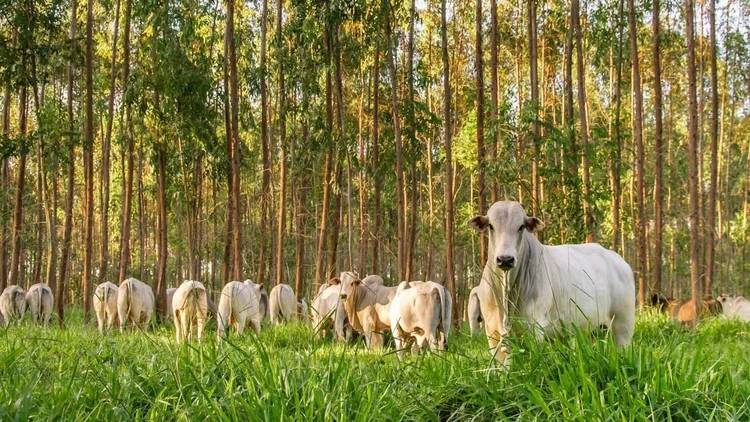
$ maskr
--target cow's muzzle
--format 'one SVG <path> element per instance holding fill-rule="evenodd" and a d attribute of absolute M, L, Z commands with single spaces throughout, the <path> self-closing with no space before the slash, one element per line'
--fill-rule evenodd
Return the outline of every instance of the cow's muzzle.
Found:
<path fill-rule="evenodd" d="M 506 271 L 509 270 L 515 266 L 516 259 L 512 256 L 507 255 L 504 255 L 496 257 L 496 262 L 499 268 Z"/>

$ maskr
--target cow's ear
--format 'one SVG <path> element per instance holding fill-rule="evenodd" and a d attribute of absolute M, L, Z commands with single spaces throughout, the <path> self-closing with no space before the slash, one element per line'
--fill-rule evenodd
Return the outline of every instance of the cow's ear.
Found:
<path fill-rule="evenodd" d="M 328 285 L 332 286 L 335 285 L 339 285 L 341 284 L 341 280 L 339 278 L 335 277 L 333 278 L 332 278 L 328 281 Z"/>
<path fill-rule="evenodd" d="M 356 278 L 353 282 L 354 285 L 360 285 L 362 281 L 363 280 Z"/>
<path fill-rule="evenodd" d="M 545 225 L 541 220 L 536 217 L 527 217 L 524 222 L 524 225 L 527 231 L 531 233 L 534 233 L 544 228 L 546 226 Z"/>
<path fill-rule="evenodd" d="M 489 219 L 485 216 L 480 216 L 482 215 L 473 217 L 468 223 L 468 226 L 474 229 L 479 232 L 484 232 L 487 228 L 489 224 Z"/>
<path fill-rule="evenodd" d="M 260 283 L 256 284 L 257 289 L 259 290 L 263 290 L 264 286 L 264 284 L 263 283 Z"/>

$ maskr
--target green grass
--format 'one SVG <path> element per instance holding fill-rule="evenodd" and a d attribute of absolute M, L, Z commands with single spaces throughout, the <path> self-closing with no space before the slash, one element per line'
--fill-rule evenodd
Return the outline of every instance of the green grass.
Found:
<path fill-rule="evenodd" d="M 661 316 L 639 315 L 633 346 L 618 351 L 610 342 L 579 332 L 563 340 L 538 342 L 526 337 L 513 341 L 513 364 L 509 373 L 499 371 L 491 364 L 486 342 L 481 336 L 453 335 L 449 352 L 409 358 L 400 363 L 392 352 L 368 352 L 360 345 L 346 345 L 315 339 L 311 328 L 300 324 L 265 329 L 259 338 L 249 333 L 240 338 L 234 336 L 221 347 L 216 343 L 214 332 L 201 344 L 176 346 L 171 325 L 147 332 L 103 337 L 93 328 L 80 326 L 80 313 L 73 313 L 70 330 L 23 328 L 0 329 L 0 420 L 58 419 L 75 420 L 328 420 L 347 421 L 396 420 L 690 420 L 750 420 L 750 325 L 718 319 L 705 322 L 696 329 L 682 329 Z"/>

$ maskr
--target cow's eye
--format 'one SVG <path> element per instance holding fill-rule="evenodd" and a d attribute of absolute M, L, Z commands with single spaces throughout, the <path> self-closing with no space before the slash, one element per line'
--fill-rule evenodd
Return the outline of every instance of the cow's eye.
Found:
<path fill-rule="evenodd" d="M 525 229 L 525 225 L 521 225 L 518 230 L 520 232 L 524 230 Z"/>
<path fill-rule="evenodd" d="M 490 231 L 493 231 L 494 229 L 494 228 L 490 223 L 488 226 Z"/>

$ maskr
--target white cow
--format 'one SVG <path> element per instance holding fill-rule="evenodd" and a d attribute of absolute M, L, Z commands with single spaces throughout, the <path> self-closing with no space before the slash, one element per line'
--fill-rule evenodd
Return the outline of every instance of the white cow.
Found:
<path fill-rule="evenodd" d="M 107 330 L 113 329 L 117 315 L 117 310 L 118 286 L 110 282 L 105 282 L 98 285 L 94 293 L 93 300 L 93 306 L 96 314 L 99 332 L 104 334 L 105 326 Z"/>
<path fill-rule="evenodd" d="M 431 281 L 425 282 L 416 281 L 410 282 L 405 281 L 399 284 L 397 291 L 390 305 L 389 315 L 394 341 L 399 358 L 403 358 L 404 348 L 413 341 L 412 353 L 417 353 L 421 350 L 439 350 L 445 348 L 451 324 L 452 301 L 448 292 L 442 285 Z"/>
<path fill-rule="evenodd" d="M 41 325 L 44 327 L 48 327 L 50 318 L 54 307 L 54 300 L 52 291 L 49 286 L 43 283 L 36 283 L 30 287 L 26 294 L 26 300 L 31 317 L 32 323 L 35 325 Z"/>
<path fill-rule="evenodd" d="M 262 316 L 260 308 L 260 301 L 262 285 L 257 285 L 250 282 L 245 283 L 237 281 L 233 281 L 225 285 L 222 291 L 218 306 L 217 321 L 218 326 L 217 333 L 220 340 L 230 325 L 233 325 L 238 334 L 242 334 L 246 325 L 251 325 L 257 335 L 260 333 Z"/>
<path fill-rule="evenodd" d="M 134 278 L 128 278 L 120 284 L 118 292 L 117 307 L 120 325 L 120 331 L 122 334 L 129 321 L 133 327 L 146 328 L 150 322 L 155 303 L 155 298 L 152 288 L 148 285 Z"/>
<path fill-rule="evenodd" d="M 176 339 L 178 343 L 192 338 L 193 334 L 193 327 L 197 332 L 197 339 L 202 341 L 204 328 L 208 311 L 207 292 L 204 285 L 197 281 L 188 280 L 182 283 L 179 288 L 175 291 L 171 302 L 176 334 Z"/>
<path fill-rule="evenodd" d="M 172 300 L 177 289 L 173 287 L 166 290 L 167 304 L 167 317 L 171 319 L 173 316 Z M 207 297 L 207 307 L 209 314 L 216 315 L 218 309 L 215 303 L 208 294 Z"/>
<path fill-rule="evenodd" d="M 480 325 L 483 322 L 481 310 L 478 293 L 479 289 L 479 286 L 472 288 L 469 296 L 467 313 L 470 327 L 470 332 L 472 336 L 480 329 Z"/>
<path fill-rule="evenodd" d="M 293 289 L 288 284 L 279 284 L 272 289 L 269 296 L 270 322 L 274 324 L 289 322 L 293 319 L 297 319 L 298 314 L 304 316 L 307 310 L 307 306 L 305 301 L 297 302 Z"/>
<path fill-rule="evenodd" d="M 0 314 L 2 314 L 3 322 L 6 327 L 15 322 L 18 324 L 22 321 L 27 305 L 23 289 L 16 285 L 12 285 L 5 288 L 0 296 Z"/>
<path fill-rule="evenodd" d="M 343 341 L 350 341 L 353 335 L 353 330 L 350 323 L 342 301 L 340 300 L 342 280 L 348 280 L 357 276 L 351 271 L 346 271 L 341 273 L 340 277 L 331 278 L 327 283 L 320 286 L 317 294 L 310 306 L 310 316 L 314 330 L 316 331 L 319 337 L 324 337 L 330 328 L 334 329 L 334 337 Z"/>
<path fill-rule="evenodd" d="M 485 216 L 476 216 L 468 222 L 469 226 L 489 236 L 488 260 L 485 266 L 478 294 L 491 353 L 502 364 L 506 364 L 508 349 L 499 345 L 511 330 L 511 318 L 518 318 L 534 328 L 538 337 L 561 334 L 564 327 L 573 325 L 592 330 L 604 325 L 610 328 L 617 346 L 628 345 L 633 337 L 635 317 L 635 283 L 632 269 L 618 254 L 594 243 L 577 245 L 546 246 L 541 244 L 533 234 L 545 226 L 537 217 L 529 217 L 518 202 L 502 201 L 494 203 Z"/>
<path fill-rule="evenodd" d="M 382 347 L 384 342 L 383 332 L 391 328 L 389 312 L 391 302 L 396 293 L 397 287 L 387 287 L 382 284 L 382 277 L 373 275 L 361 280 L 355 277 L 351 277 L 346 281 L 342 279 L 341 297 L 343 300 L 346 313 L 353 328 L 363 336 L 369 349 L 376 349 Z"/>
<path fill-rule="evenodd" d="M 723 314 L 728 318 L 735 318 L 745 322 L 750 322 L 750 302 L 742 296 L 734 297 L 722 294 L 718 299 L 718 300 L 722 307 Z"/>

